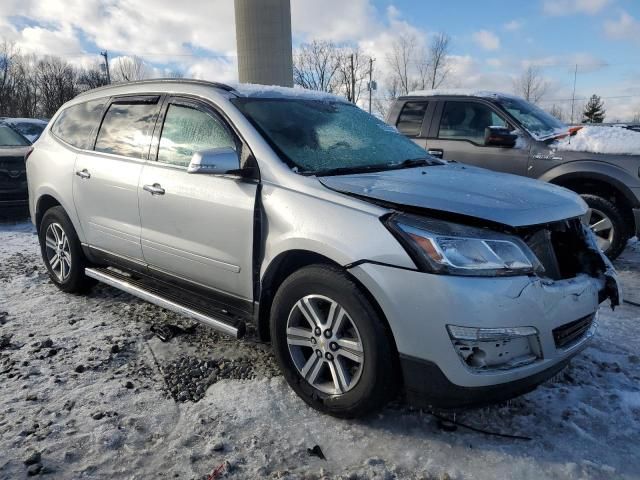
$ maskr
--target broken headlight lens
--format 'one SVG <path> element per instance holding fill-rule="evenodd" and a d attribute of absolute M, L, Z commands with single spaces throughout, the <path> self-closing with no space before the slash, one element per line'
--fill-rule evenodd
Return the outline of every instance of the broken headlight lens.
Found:
<path fill-rule="evenodd" d="M 517 237 L 490 230 L 410 215 L 398 214 L 387 219 L 385 223 L 407 249 L 414 260 L 423 270 L 434 273 L 481 276 L 518 275 L 544 272 L 544 268 L 526 244 Z"/>

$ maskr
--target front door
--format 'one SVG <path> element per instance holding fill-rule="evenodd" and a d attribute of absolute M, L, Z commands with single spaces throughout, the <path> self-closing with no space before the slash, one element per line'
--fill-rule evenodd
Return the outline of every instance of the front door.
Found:
<path fill-rule="evenodd" d="M 87 242 L 91 246 L 133 260 L 142 260 L 142 251 L 140 241 L 140 218 L 138 208 L 138 184 L 144 162 L 148 155 L 154 125 L 159 109 L 159 96 L 144 97 L 123 97 L 114 99 L 108 107 L 99 130 L 93 151 L 85 150 L 78 154 L 76 159 L 73 186 L 74 201 Z"/>
<path fill-rule="evenodd" d="M 435 138 L 427 138 L 427 150 L 447 160 L 453 160 L 497 171 L 522 175 L 527 175 L 527 171 L 529 159 L 529 148 L 528 141 L 522 136 L 514 148 L 488 146 L 484 145 L 485 128 L 491 126 L 512 127 L 489 103 L 473 100 L 446 100 L 437 110 L 441 112 L 439 116 L 439 124 L 435 130 Z"/>
<path fill-rule="evenodd" d="M 187 173 L 187 167 L 194 152 L 219 147 L 231 147 L 240 153 L 240 149 L 246 148 L 220 116 L 208 105 L 191 99 L 173 98 L 163 108 L 164 118 L 160 131 L 157 151 L 143 169 L 139 184 L 140 211 L 142 227 L 142 247 L 145 260 L 151 268 L 251 301 L 253 280 L 252 263 L 254 210 L 258 182 L 243 180 L 236 177 Z"/>

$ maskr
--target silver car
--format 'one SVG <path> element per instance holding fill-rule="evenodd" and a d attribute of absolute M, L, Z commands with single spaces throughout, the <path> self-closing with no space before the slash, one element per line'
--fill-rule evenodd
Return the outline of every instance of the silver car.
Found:
<path fill-rule="evenodd" d="M 410 402 L 434 408 L 456 409 L 504 399 L 526 392 L 561 370 L 595 333 L 599 304 L 608 298 L 614 307 L 621 299 L 614 271 L 581 221 L 588 207 L 575 193 L 549 184 L 436 159 L 391 127 L 338 97 L 301 90 L 180 80 L 155 80 L 105 87 L 82 94 L 62 107 L 49 124 L 27 161 L 30 207 L 39 236 L 43 260 L 54 283 L 65 292 L 83 292 L 97 280 L 200 321 L 230 335 L 241 337 L 247 326 L 271 343 L 285 378 L 301 398 L 316 409 L 341 417 L 359 416 L 375 410 L 403 390 Z"/>

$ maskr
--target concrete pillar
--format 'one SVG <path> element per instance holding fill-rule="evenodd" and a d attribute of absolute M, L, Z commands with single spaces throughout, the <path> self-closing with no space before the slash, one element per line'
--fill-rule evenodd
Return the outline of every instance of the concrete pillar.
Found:
<path fill-rule="evenodd" d="M 239 80 L 244 83 L 254 83 L 268 85 L 293 86 L 291 18 L 290 0 L 235 0 L 235 17 Z"/>

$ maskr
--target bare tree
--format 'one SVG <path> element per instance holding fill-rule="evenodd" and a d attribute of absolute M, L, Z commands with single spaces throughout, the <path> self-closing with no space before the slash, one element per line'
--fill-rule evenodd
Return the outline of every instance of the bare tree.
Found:
<path fill-rule="evenodd" d="M 384 87 L 381 95 L 376 96 L 373 101 L 373 108 L 375 113 L 382 118 L 386 118 L 390 107 L 392 103 L 400 94 L 400 89 L 398 80 L 394 75 L 384 80 Z"/>
<path fill-rule="evenodd" d="M 349 102 L 357 103 L 363 90 L 366 88 L 366 80 L 369 74 L 369 57 L 364 54 L 358 46 L 354 48 L 343 48 L 339 55 L 339 60 L 338 77 L 340 90 Z"/>
<path fill-rule="evenodd" d="M 528 66 L 520 77 L 516 78 L 513 83 L 514 92 L 530 102 L 535 103 L 539 102 L 547 92 L 549 84 L 542 75 L 538 67 L 532 66 Z"/>
<path fill-rule="evenodd" d="M 80 89 L 85 90 L 96 88 L 106 85 L 108 83 L 104 66 L 101 62 L 96 62 L 93 66 L 80 70 L 78 76 L 78 85 Z"/>
<path fill-rule="evenodd" d="M 640 110 L 634 113 L 632 120 L 633 123 L 640 123 Z"/>
<path fill-rule="evenodd" d="M 130 57 L 120 57 L 116 59 L 112 75 L 114 82 L 127 82 L 139 80 L 142 80 L 148 77 L 149 71 L 148 67 L 142 58 L 135 56 Z"/>
<path fill-rule="evenodd" d="M 340 68 L 340 53 L 335 45 L 331 42 L 314 40 L 310 43 L 302 44 L 297 50 L 294 55 L 293 64 L 294 83 L 304 88 L 332 93 L 338 89 L 339 83 L 338 73 Z"/>
<path fill-rule="evenodd" d="M 35 75 L 37 83 L 37 87 L 40 93 L 40 107 L 42 115 L 46 117 L 51 117 L 59 108 L 64 103 L 70 100 L 79 93 L 77 71 L 69 64 L 58 57 L 49 56 L 45 56 L 37 62 L 35 69 Z"/>
<path fill-rule="evenodd" d="M 387 55 L 386 60 L 392 72 L 391 79 L 396 86 L 400 94 L 407 94 L 419 85 L 414 72 L 416 64 L 416 50 L 417 40 L 414 34 L 402 34 L 392 44 L 391 52 Z"/>
<path fill-rule="evenodd" d="M 429 45 L 426 57 L 418 64 L 423 88 L 437 89 L 444 83 L 450 71 L 449 60 L 450 38 L 446 33 L 441 32 L 434 37 Z"/>

